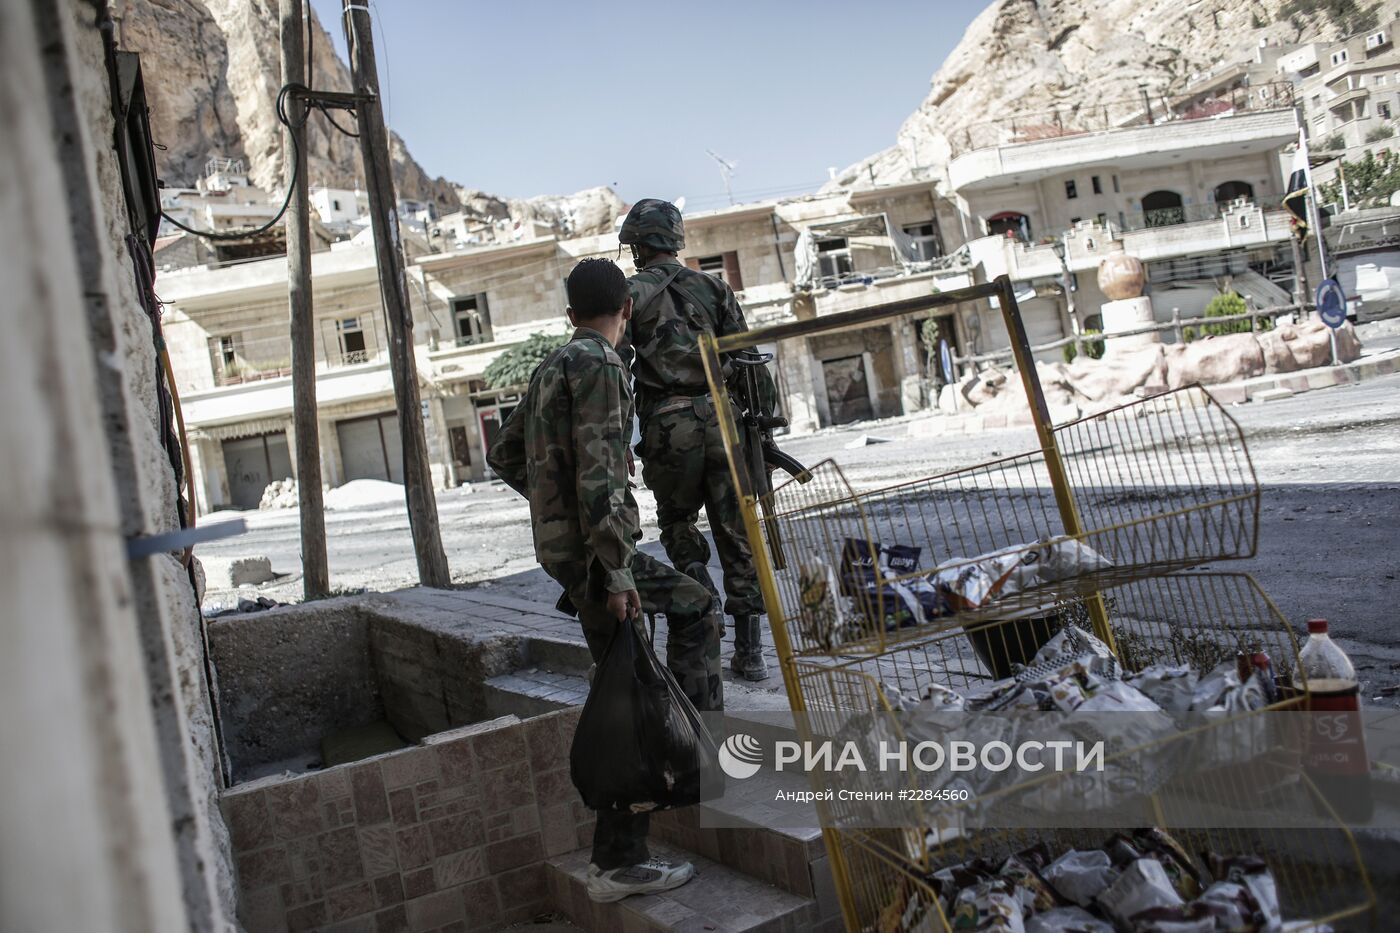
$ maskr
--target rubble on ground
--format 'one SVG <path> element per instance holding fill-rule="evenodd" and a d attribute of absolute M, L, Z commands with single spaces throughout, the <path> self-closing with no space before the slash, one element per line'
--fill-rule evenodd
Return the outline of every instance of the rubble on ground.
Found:
<path fill-rule="evenodd" d="M 271 481 L 265 488 L 258 507 L 261 510 L 268 510 L 298 507 L 299 501 L 299 495 L 297 481 L 293 478 L 289 477 L 284 479 Z"/>
<path fill-rule="evenodd" d="M 1099 361 L 1082 355 L 1069 364 L 1057 362 L 1038 366 L 1038 374 L 1050 409 L 1076 408 L 1082 411 L 1103 410 L 1142 396 L 1199 383 L 1208 386 L 1269 374 L 1294 372 L 1331 364 L 1330 330 L 1318 320 L 1278 325 L 1269 331 L 1202 337 L 1187 343 L 1155 345 L 1115 351 L 1110 340 L 1108 352 Z M 940 398 L 940 408 L 948 412 L 970 408 L 990 412 L 1025 409 L 1025 398 L 1014 372 L 992 368 L 968 377 L 953 386 L 946 386 Z M 1353 327 L 1348 323 L 1336 331 L 1337 360 L 1344 364 L 1359 358 L 1361 345 Z"/>

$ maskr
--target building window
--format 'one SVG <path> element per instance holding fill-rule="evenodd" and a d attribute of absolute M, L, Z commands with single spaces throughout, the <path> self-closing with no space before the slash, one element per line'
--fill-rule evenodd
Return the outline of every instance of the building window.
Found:
<path fill-rule="evenodd" d="M 713 276 L 729 285 L 734 292 L 743 291 L 743 283 L 739 268 L 737 251 L 730 251 L 724 253 L 687 260 L 687 265 L 691 268 Z"/>
<path fill-rule="evenodd" d="M 1107 217 L 1106 213 L 1101 212 L 1097 214 L 1096 220 L 1100 226 L 1106 225 L 1107 221 Z"/>
<path fill-rule="evenodd" d="M 1254 195 L 1253 186 L 1247 182 L 1236 180 L 1231 180 L 1214 187 L 1212 197 L 1217 204 L 1226 205 L 1239 198 L 1252 199 Z"/>
<path fill-rule="evenodd" d="M 332 210 L 335 212 L 339 212 L 341 209 L 341 205 L 339 199 L 332 199 Z"/>
<path fill-rule="evenodd" d="M 480 293 L 473 295 L 452 298 L 450 304 L 454 325 L 456 346 L 466 346 L 490 342 L 493 338 L 489 312 L 485 293 Z"/>
<path fill-rule="evenodd" d="M 1378 31 L 1366 37 L 1365 47 L 1368 51 L 1379 48 L 1387 44 L 1388 38 L 1386 31 Z"/>
<path fill-rule="evenodd" d="M 1031 227 L 1029 218 L 1025 215 L 1017 212 L 1008 211 L 995 214 L 987 218 L 987 234 L 993 236 L 1003 236 L 1029 243 L 1031 238 Z"/>
<path fill-rule="evenodd" d="M 698 270 L 724 281 L 724 257 L 721 255 L 702 257 L 697 260 Z"/>
<path fill-rule="evenodd" d="M 1377 107 L 1377 115 L 1384 119 L 1390 119 L 1392 115 L 1391 107 L 1388 102 L 1378 102 Z"/>
<path fill-rule="evenodd" d="M 940 257 L 943 253 L 940 234 L 935 220 L 923 223 L 906 225 L 902 226 L 902 232 L 912 240 L 912 258 L 916 261 L 929 261 Z"/>
<path fill-rule="evenodd" d="M 1073 199 L 1077 198 L 1077 188 L 1076 181 L 1072 179 L 1064 181 L 1065 194 L 1067 199 Z"/>
<path fill-rule="evenodd" d="M 1335 66 L 1345 63 L 1348 59 L 1348 51 L 1344 49 L 1331 54 L 1330 59 L 1332 65 Z"/>
<path fill-rule="evenodd" d="M 1387 76 L 1384 73 L 1375 75 L 1375 87 L 1381 87 L 1386 86 L 1387 82 Z"/>
<path fill-rule="evenodd" d="M 342 366 L 367 362 L 368 358 L 367 347 L 365 335 L 358 317 L 339 319 L 336 324 L 340 348 Z"/>
<path fill-rule="evenodd" d="M 1071 227 L 1077 225 L 1081 222 L 1082 218 L 1077 216 L 1070 218 Z"/>
<path fill-rule="evenodd" d="M 1096 176 L 1091 176 L 1091 185 L 1093 194 L 1098 195 L 1103 193 L 1100 176 L 1094 175 Z"/>
<path fill-rule="evenodd" d="M 218 350 L 221 363 L 225 367 L 230 367 L 236 363 L 236 349 L 234 337 L 226 335 L 218 338 Z"/>
<path fill-rule="evenodd" d="M 816 240 L 816 246 L 820 275 L 824 278 L 839 278 L 849 275 L 854 271 L 848 238 L 842 237 L 833 237 Z"/>

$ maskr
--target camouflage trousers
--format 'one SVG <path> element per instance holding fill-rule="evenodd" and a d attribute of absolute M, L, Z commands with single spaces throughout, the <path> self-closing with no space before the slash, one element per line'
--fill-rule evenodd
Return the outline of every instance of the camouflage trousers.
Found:
<path fill-rule="evenodd" d="M 631 570 L 644 614 L 665 615 L 667 623 L 666 665 L 683 691 L 699 711 L 718 711 L 723 709 L 721 647 L 722 621 L 712 596 L 702 585 L 645 553 L 637 552 L 632 559 Z M 618 624 L 590 580 L 587 564 L 581 561 L 544 565 L 546 572 L 564 587 L 577 610 L 590 652 L 595 662 L 600 662 Z"/>
<path fill-rule="evenodd" d="M 630 567 L 644 613 L 666 615 L 668 632 L 666 665 L 698 711 L 723 710 L 720 641 L 723 626 L 713 597 L 702 585 L 640 551 L 634 554 Z M 597 810 L 591 859 L 602 871 L 645 862 L 648 858 L 649 813 Z M 564 587 L 578 612 L 588 646 L 595 663 L 600 662 L 619 623 L 608 611 L 591 581 L 587 563 L 580 561 L 543 565 L 546 572 Z"/>
<path fill-rule="evenodd" d="M 726 613 L 735 616 L 759 614 L 765 611 L 713 403 L 708 396 L 669 399 L 657 405 L 643 421 L 640 448 L 645 483 L 656 497 L 661 541 L 674 567 L 685 568 L 693 563 L 708 564 L 711 550 L 696 524 L 701 509 L 705 509 L 723 570 Z"/>

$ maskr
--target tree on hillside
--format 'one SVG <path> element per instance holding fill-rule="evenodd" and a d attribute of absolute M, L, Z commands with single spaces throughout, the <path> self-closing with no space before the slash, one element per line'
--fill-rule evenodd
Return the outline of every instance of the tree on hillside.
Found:
<path fill-rule="evenodd" d="M 1345 177 L 1348 199 L 1353 206 L 1370 206 L 1386 204 L 1393 193 L 1400 189 L 1400 158 L 1389 150 L 1384 150 L 1377 156 L 1369 152 L 1356 162 L 1346 161 L 1341 162 L 1341 175 Z M 1319 186 L 1322 203 L 1342 203 L 1340 177 L 1336 180 Z"/>

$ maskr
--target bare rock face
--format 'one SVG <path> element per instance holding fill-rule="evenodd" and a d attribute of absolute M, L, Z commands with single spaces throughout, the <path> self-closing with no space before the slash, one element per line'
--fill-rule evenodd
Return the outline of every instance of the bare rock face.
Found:
<path fill-rule="evenodd" d="M 192 187 L 211 155 L 244 159 L 253 182 L 268 192 L 284 191 L 283 129 L 275 114 L 275 99 L 282 84 L 278 0 L 113 0 L 123 48 L 142 53 L 144 75 L 151 106 L 153 137 L 166 149 L 157 153 L 157 167 L 167 184 Z M 570 196 L 509 200 L 464 188 L 444 178 L 430 176 L 413 158 L 402 138 L 390 132 L 390 155 L 398 197 L 434 203 L 441 214 L 460 209 L 487 219 L 539 219 L 551 224 L 562 235 L 585 235 L 608 230 L 623 206 L 611 189 L 592 189 Z M 308 168 L 311 183 L 336 187 L 364 187 L 358 140 L 338 132 L 320 113 L 313 113 L 307 127 Z M 349 68 L 337 55 L 329 34 L 312 12 L 310 85 L 321 90 L 348 91 L 353 88 Z M 332 113 L 342 127 L 354 131 L 354 117 L 340 110 Z"/>
<path fill-rule="evenodd" d="M 166 149 L 157 151 L 158 166 L 168 181 L 180 184 L 191 183 L 200 176 L 211 150 L 234 157 L 243 157 L 243 136 L 236 102 L 228 82 L 229 44 L 221 26 L 204 7 L 181 0 L 135 0 L 114 5 L 114 12 L 121 17 L 121 43 L 124 48 L 142 53 L 146 91 L 152 114 L 152 130 L 155 141 Z"/>
<path fill-rule="evenodd" d="M 1151 97 L 1179 93 L 1195 73 L 1248 56 L 1261 40 L 1292 43 L 1304 35 L 1326 41 L 1341 35 L 1342 27 L 1327 16 L 1323 4 L 1315 4 L 1316 12 L 1284 14 L 1286 0 L 1042 0 L 996 0 L 970 24 L 965 36 L 932 78 L 929 96 L 901 127 L 895 145 L 848 168 L 831 185 L 899 182 L 913 178 L 916 168 L 937 174 L 951 158 L 951 141 L 989 121 L 1058 110 L 1068 114 L 1090 114 L 1102 105 L 1126 104 L 1142 96 L 1141 84 Z"/>

